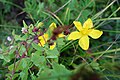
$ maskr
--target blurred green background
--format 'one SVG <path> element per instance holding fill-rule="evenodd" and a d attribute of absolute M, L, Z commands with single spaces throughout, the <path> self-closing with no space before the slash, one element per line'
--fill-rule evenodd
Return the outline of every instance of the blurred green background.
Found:
<path fill-rule="evenodd" d="M 51 22 L 55 22 L 59 25 L 61 24 L 68 25 L 73 24 L 71 23 L 75 20 L 81 21 L 82 23 L 88 18 L 92 18 L 94 23 L 95 27 L 99 28 L 99 29 L 104 31 L 104 33 L 102 37 L 98 40 L 91 40 L 92 46 L 91 44 L 90 53 L 94 52 L 105 51 L 111 44 L 111 43 L 115 42 L 114 45 L 112 45 L 111 49 L 120 48 L 119 46 L 120 44 L 119 38 L 120 28 L 120 1 L 118 0 L 0 0 L 0 45 L 5 44 L 6 44 L 6 38 L 11 35 L 12 30 L 15 29 L 15 30 L 17 34 L 21 34 L 21 30 L 23 26 L 22 21 L 24 20 L 28 25 L 32 23 L 33 24 L 34 24 L 39 21 L 41 21 L 45 24 L 45 28 L 50 25 Z M 101 60 L 100 63 L 104 63 L 106 62 L 111 63 L 112 59 L 113 61 L 113 63 L 117 61 L 118 63 L 120 60 L 120 55 L 118 51 L 114 51 L 111 55 L 107 55 L 105 60 Z M 0 75 L 1 79 L 5 76 L 6 68 L 7 67 L 2 67 L 2 64 L 0 64 Z M 108 73 L 117 74 L 109 70 L 107 71 L 104 72 L 106 73 Z M 117 78 L 109 79 L 109 78 L 105 80 L 120 80 Z M 67 65 L 68 65 L 64 61 L 61 61 L 62 64 Z M 117 56 L 117 58 L 106 58 L 109 57 L 114 57 L 112 56 Z M 69 53 L 69 51 L 65 50 L 67 51 L 62 51 L 65 53 Z M 65 56 L 61 57 L 63 58 L 63 59 L 68 57 Z M 0 60 L 0 63 L 2 63 L 2 60 Z M 110 5 L 110 7 L 107 6 Z M 104 10 L 103 12 L 101 11 Z M 71 56 L 73 55 L 68 55 Z"/>

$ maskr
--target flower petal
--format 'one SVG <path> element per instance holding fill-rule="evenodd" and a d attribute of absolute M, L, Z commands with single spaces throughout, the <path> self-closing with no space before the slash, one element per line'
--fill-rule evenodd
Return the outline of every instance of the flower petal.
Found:
<path fill-rule="evenodd" d="M 48 34 L 44 34 L 45 41 L 46 40 L 48 40 Z"/>
<path fill-rule="evenodd" d="M 87 28 L 88 29 L 93 27 L 93 23 L 91 19 L 89 18 L 84 22 L 83 27 L 83 28 Z"/>
<path fill-rule="evenodd" d="M 39 40 L 46 40 L 47 42 L 48 38 L 48 34 L 44 34 L 44 35 L 38 37 Z"/>
<path fill-rule="evenodd" d="M 81 33 L 77 31 L 72 32 L 68 37 L 68 40 L 75 40 L 80 38 L 81 37 Z"/>
<path fill-rule="evenodd" d="M 50 45 L 50 50 L 53 50 L 55 48 L 56 44 L 56 43 L 55 41 L 53 45 Z"/>
<path fill-rule="evenodd" d="M 41 41 L 37 44 L 40 46 L 44 47 L 45 43 L 45 41 L 43 40 L 39 40 Z"/>
<path fill-rule="evenodd" d="M 45 44 L 45 41 L 43 40 L 40 41 L 42 48 Z"/>
<path fill-rule="evenodd" d="M 58 35 L 58 37 L 65 37 L 65 35 L 61 33 L 61 34 Z"/>
<path fill-rule="evenodd" d="M 77 29 L 80 31 L 82 30 L 82 24 L 79 22 L 77 21 L 75 21 L 73 22 Z"/>
<path fill-rule="evenodd" d="M 94 39 L 98 39 L 103 33 L 103 31 L 92 29 L 92 30 L 88 35 Z"/>
<path fill-rule="evenodd" d="M 84 50 L 88 50 L 89 46 L 89 37 L 88 36 L 84 36 L 79 39 L 79 43 L 80 47 Z"/>
<path fill-rule="evenodd" d="M 48 34 L 44 34 L 44 35 L 38 37 L 39 41 L 40 41 L 39 45 L 42 46 L 44 46 L 48 39 Z"/>
<path fill-rule="evenodd" d="M 52 23 L 51 24 L 49 27 L 52 32 L 56 27 L 56 24 L 54 22 Z"/>
<path fill-rule="evenodd" d="M 39 36 L 38 39 L 41 40 L 42 38 L 42 36 Z"/>

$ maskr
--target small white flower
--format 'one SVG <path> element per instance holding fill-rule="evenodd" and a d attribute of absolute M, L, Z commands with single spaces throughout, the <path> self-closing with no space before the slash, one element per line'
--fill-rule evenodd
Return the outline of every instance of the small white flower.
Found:
<path fill-rule="evenodd" d="M 11 49 L 15 46 L 10 46 L 9 50 L 10 49 Z"/>
<path fill-rule="evenodd" d="M 21 31 L 23 32 L 21 33 L 27 33 L 28 32 L 26 28 L 23 27 Z"/>
<path fill-rule="evenodd" d="M 12 40 L 10 36 L 8 36 L 7 39 L 9 41 L 11 41 Z"/>

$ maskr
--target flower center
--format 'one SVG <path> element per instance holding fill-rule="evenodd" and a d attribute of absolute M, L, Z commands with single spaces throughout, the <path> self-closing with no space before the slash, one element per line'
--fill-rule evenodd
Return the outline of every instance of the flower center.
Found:
<path fill-rule="evenodd" d="M 82 35 L 88 35 L 91 31 L 91 29 L 83 28 L 82 32 L 81 30 Z"/>

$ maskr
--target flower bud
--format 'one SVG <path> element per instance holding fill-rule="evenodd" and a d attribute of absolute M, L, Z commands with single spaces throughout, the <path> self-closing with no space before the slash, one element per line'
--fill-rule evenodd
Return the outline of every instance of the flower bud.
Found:
<path fill-rule="evenodd" d="M 56 40 L 56 36 L 52 36 L 51 38 L 52 40 Z"/>
<path fill-rule="evenodd" d="M 27 29 L 23 27 L 21 31 L 23 32 L 21 33 L 25 33 L 24 34 L 28 32 L 28 30 Z"/>
<path fill-rule="evenodd" d="M 34 28 L 32 31 L 33 32 L 38 32 L 39 29 L 35 27 Z"/>
<path fill-rule="evenodd" d="M 65 36 L 66 35 L 70 34 L 70 30 L 68 29 L 64 31 Z"/>
<path fill-rule="evenodd" d="M 39 43 L 38 36 L 34 36 L 34 41 L 35 43 Z"/>

